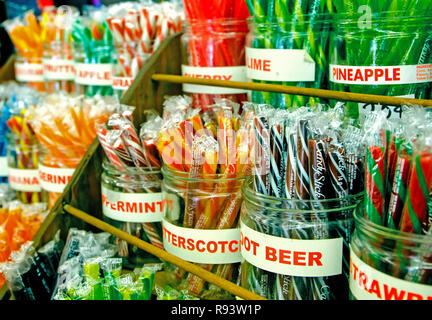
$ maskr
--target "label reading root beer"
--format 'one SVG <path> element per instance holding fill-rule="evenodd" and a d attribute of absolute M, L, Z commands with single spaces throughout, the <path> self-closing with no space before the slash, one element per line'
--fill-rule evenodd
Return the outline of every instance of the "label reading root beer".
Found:
<path fill-rule="evenodd" d="M 354 66 L 330 65 L 330 81 L 335 83 L 346 84 L 369 85 L 386 85 L 426 83 L 432 81 L 432 64 L 427 65 L 415 65 L 393 66 Z"/>
<path fill-rule="evenodd" d="M 352 294 L 357 300 L 432 300 L 432 286 L 420 284 L 404 280 L 388 275 L 373 268 L 362 261 L 351 248 L 350 253 L 350 266 L 349 287 Z"/>
<path fill-rule="evenodd" d="M 76 63 L 75 66 L 76 75 L 75 76 L 75 82 L 82 85 L 89 85 L 108 86 L 112 86 L 112 64 L 94 64 Z"/>
<path fill-rule="evenodd" d="M 22 82 L 43 82 L 44 80 L 44 71 L 42 63 L 15 63 L 15 76 L 17 81 Z"/>
<path fill-rule="evenodd" d="M 343 238 L 315 240 L 303 240 L 282 238 L 261 233 L 256 231 L 241 223 L 241 253 L 244 259 L 253 265 L 267 271 L 284 275 L 314 277 L 318 277 L 338 275 L 342 273 L 342 252 Z"/>
<path fill-rule="evenodd" d="M 75 68 L 73 60 L 63 59 L 43 59 L 44 77 L 47 80 L 75 80 Z"/>
<path fill-rule="evenodd" d="M 198 78 L 205 79 L 215 80 L 236 81 L 241 81 L 243 82 L 247 81 L 246 72 L 245 66 L 223 67 L 197 67 L 182 65 L 182 75 L 186 77 Z M 209 86 L 190 84 L 185 83 L 183 86 L 183 92 L 206 94 L 236 94 L 247 93 L 247 90 L 240 89 L 236 89 L 221 87 Z"/>
<path fill-rule="evenodd" d="M 168 206 L 168 211 L 172 206 L 172 200 L 163 199 L 162 193 L 124 193 L 110 190 L 103 186 L 102 187 L 102 200 L 103 214 L 112 219 L 120 221 L 140 223 L 153 222 L 159 222 L 162 220 L 162 216 L 165 206 Z"/>
<path fill-rule="evenodd" d="M 68 183 L 71 179 L 75 169 L 65 168 L 56 168 L 46 167 L 42 165 L 39 165 L 39 179 L 41 187 L 45 190 L 49 192 L 62 193 L 64 189 Z"/>
<path fill-rule="evenodd" d="M 223 264 L 236 263 L 241 261 L 241 256 L 239 251 L 240 229 L 209 230 L 185 228 L 173 225 L 165 219 L 162 221 L 163 229 L 163 239 L 164 249 L 168 252 L 189 262 L 211 264 Z"/>
<path fill-rule="evenodd" d="M 38 179 L 39 175 L 38 169 L 18 169 L 8 167 L 8 177 L 9 183 L 12 189 L 19 191 L 32 192 L 41 192 L 41 187 Z"/>
<path fill-rule="evenodd" d="M 269 81 L 303 82 L 315 81 L 315 62 L 305 49 L 262 49 L 246 47 L 247 77 L 251 79 Z"/>

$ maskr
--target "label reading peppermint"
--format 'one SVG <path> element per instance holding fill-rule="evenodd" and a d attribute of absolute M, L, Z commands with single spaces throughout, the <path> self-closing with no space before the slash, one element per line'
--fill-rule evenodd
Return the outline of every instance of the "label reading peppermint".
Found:
<path fill-rule="evenodd" d="M 336 83 L 345 84 L 368 85 L 414 84 L 430 82 L 432 81 L 432 64 L 426 65 L 415 65 L 393 66 L 354 66 L 330 65 L 330 81 Z"/>
<path fill-rule="evenodd" d="M 43 82 L 44 80 L 44 73 L 43 64 L 41 63 L 15 63 L 15 76 L 17 81 L 22 82 Z"/>
<path fill-rule="evenodd" d="M 112 86 L 114 90 L 120 90 L 125 91 L 129 88 L 132 83 L 134 79 L 135 78 L 129 77 L 112 77 Z"/>
<path fill-rule="evenodd" d="M 0 175 L 1 177 L 5 177 L 8 176 L 8 168 L 7 157 L 0 157 Z"/>
<path fill-rule="evenodd" d="M 401 106 L 397 106 L 383 105 L 379 103 L 377 104 L 367 103 L 369 104 L 362 103 L 358 103 L 359 109 L 359 113 L 364 114 L 377 111 L 386 111 L 387 113 L 387 119 L 393 119 L 397 118 L 401 119 L 403 115 L 403 112 L 405 108 Z M 409 95 L 399 96 L 397 97 L 408 98 L 415 98 L 415 94 L 411 94 Z"/>
<path fill-rule="evenodd" d="M 166 205 L 169 211 L 172 206 L 172 200 L 166 199 L 163 198 L 162 193 L 124 193 L 110 190 L 103 186 L 102 187 L 102 200 L 103 214 L 112 219 L 120 221 L 140 223 L 151 222 L 161 222 L 163 213 Z"/>
<path fill-rule="evenodd" d="M 41 187 L 38 179 L 39 175 L 38 169 L 18 169 L 8 167 L 8 178 L 11 188 L 18 191 L 39 192 L 41 191 Z"/>
<path fill-rule="evenodd" d="M 75 63 L 75 82 L 82 85 L 89 85 L 108 86 L 112 86 L 112 64 L 93 64 Z"/>
<path fill-rule="evenodd" d="M 342 252 L 343 238 L 315 240 L 303 240 L 282 238 L 261 233 L 256 231 L 241 223 L 241 253 L 244 259 L 253 265 L 262 269 L 275 273 L 294 276 L 318 277 L 338 275 L 342 273 Z"/>
<path fill-rule="evenodd" d="M 75 169 L 65 168 L 56 168 L 46 167 L 42 165 L 39 165 L 39 179 L 41 187 L 46 191 L 51 192 L 62 193 L 64 189 L 68 183 L 71 179 Z"/>
<path fill-rule="evenodd" d="M 182 65 L 182 75 L 187 77 L 216 80 L 235 81 L 239 81 L 243 82 L 247 81 L 246 72 L 245 66 L 223 67 L 197 67 Z M 209 86 L 190 84 L 185 83 L 183 86 L 183 91 L 191 93 L 212 94 L 236 94 L 247 93 L 247 90 L 240 89 L 236 89 L 221 87 Z"/>
<path fill-rule="evenodd" d="M 47 80 L 75 80 L 75 68 L 73 60 L 65 59 L 43 59 L 44 77 Z"/>
<path fill-rule="evenodd" d="M 357 300 L 432 300 L 432 286 L 430 285 L 419 284 L 397 278 L 394 277 L 379 271 L 363 262 L 355 253 L 351 248 L 350 253 L 350 266 L 349 287 L 352 294 Z"/>
<path fill-rule="evenodd" d="M 241 255 L 239 251 L 240 229 L 209 230 L 185 228 L 174 225 L 164 219 L 162 222 L 163 232 L 163 239 L 164 249 L 168 252 L 189 262 L 211 264 L 223 264 L 236 263 L 241 261 Z"/>
<path fill-rule="evenodd" d="M 251 79 L 269 81 L 303 82 L 315 81 L 315 62 L 305 49 L 262 49 L 246 47 L 247 77 Z"/>

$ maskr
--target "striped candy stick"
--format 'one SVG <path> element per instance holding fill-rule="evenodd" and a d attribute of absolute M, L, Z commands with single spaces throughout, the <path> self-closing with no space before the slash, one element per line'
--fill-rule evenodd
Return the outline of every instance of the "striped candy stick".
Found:
<path fill-rule="evenodd" d="M 254 174 L 255 190 L 262 194 L 268 195 L 270 191 L 270 182 L 268 178 L 268 175 L 270 171 L 270 140 L 269 126 L 268 121 L 266 117 L 261 116 L 254 118 L 255 145 L 255 159 Z"/>

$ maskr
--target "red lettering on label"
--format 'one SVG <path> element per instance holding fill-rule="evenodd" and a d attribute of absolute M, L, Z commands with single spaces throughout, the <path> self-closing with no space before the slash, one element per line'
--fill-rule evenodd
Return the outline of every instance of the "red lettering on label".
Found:
<path fill-rule="evenodd" d="M 247 68 L 253 70 L 269 72 L 271 71 L 271 61 L 267 59 L 265 60 L 257 58 L 247 58 Z"/>

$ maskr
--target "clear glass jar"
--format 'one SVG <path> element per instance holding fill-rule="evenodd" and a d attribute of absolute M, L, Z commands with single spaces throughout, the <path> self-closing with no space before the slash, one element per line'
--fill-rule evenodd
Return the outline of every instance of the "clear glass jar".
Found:
<path fill-rule="evenodd" d="M 335 23 L 338 27 L 332 32 L 330 43 L 331 48 L 329 73 L 330 89 L 340 91 L 369 94 L 425 99 L 430 99 L 432 75 L 431 63 L 432 59 L 430 52 L 432 29 L 432 15 L 429 14 L 419 17 L 401 11 L 372 14 L 369 18 L 359 14 L 336 16 Z M 376 110 L 387 110 L 390 117 L 402 117 L 402 111 L 400 107 L 347 102 L 347 106 L 352 118 L 357 118 L 360 113 Z"/>
<path fill-rule="evenodd" d="M 120 44 L 115 44 L 115 62 L 113 66 L 113 78 L 112 76 L 114 94 L 121 98 L 130 86 L 145 62 L 151 55 L 150 51 L 152 47 L 147 48 L 143 48 L 141 43 L 131 42 L 125 42 Z"/>
<path fill-rule="evenodd" d="M 375 224 L 366 218 L 364 212 L 364 203 L 360 202 L 354 213 L 355 228 L 350 246 L 350 299 L 355 300 L 424 300 L 432 298 L 432 230 L 427 234 L 416 234 L 403 232 Z"/>
<path fill-rule="evenodd" d="M 125 170 L 120 170 L 106 160 L 103 163 L 103 172 L 101 178 L 102 206 L 104 221 L 118 228 L 158 247 L 163 249 L 161 223 L 163 211 L 165 205 L 161 191 L 161 175 L 159 169 L 149 170 L 141 170 L 140 168 L 132 167 Z M 135 246 L 129 244 L 125 241 L 117 238 L 115 240 L 119 248 L 118 255 L 123 257 L 124 262 L 128 267 L 133 268 L 148 262 L 161 262 L 158 258 Z"/>
<path fill-rule="evenodd" d="M 245 42 L 248 29 L 247 21 L 243 20 L 224 19 L 208 20 L 193 20 L 186 21 L 183 27 L 184 32 L 181 38 L 182 62 L 182 75 L 188 77 L 219 80 L 242 81 L 246 82 L 245 55 Z M 206 108 L 204 107 L 214 104 L 216 98 L 227 98 L 235 102 L 240 103 L 247 100 L 246 90 L 234 89 L 229 88 L 183 84 L 183 91 L 190 94 L 193 99 L 193 106 Z"/>
<path fill-rule="evenodd" d="M 241 211 L 241 219 L 240 228 L 242 233 L 241 248 L 243 259 L 240 273 L 241 285 L 247 289 L 268 299 L 281 300 L 347 300 L 349 296 L 348 291 L 349 259 L 349 244 L 354 225 L 352 214 L 356 205 L 363 197 L 363 193 L 341 199 L 311 200 L 298 200 L 278 198 L 257 193 L 253 188 L 253 179 L 247 179 L 242 188 L 244 199 Z"/>
<path fill-rule="evenodd" d="M 85 44 L 78 43 L 74 43 L 74 51 L 73 49 L 75 68 L 75 81 L 78 93 L 91 97 L 96 95 L 107 96 L 113 95 L 112 82 L 112 71 L 114 59 L 114 46 L 106 44 L 106 42 L 91 41 Z"/>
<path fill-rule="evenodd" d="M 44 75 L 46 90 L 46 92 L 51 93 L 62 91 L 69 93 L 73 93 L 76 89 L 75 84 L 75 72 L 72 48 L 71 44 L 66 42 L 56 41 L 49 44 L 44 44 L 44 55 L 43 59 Z"/>
<path fill-rule="evenodd" d="M 171 169 L 164 165 L 162 169 L 163 178 L 162 189 L 167 205 L 164 210 L 163 229 L 163 238 L 165 250 L 183 259 L 197 264 L 221 277 L 233 282 L 237 281 L 239 263 L 241 259 L 239 249 L 240 231 L 238 227 L 240 209 L 242 201 L 241 186 L 246 177 L 240 173 L 228 178 L 221 174 L 211 174 L 196 176 L 192 174 Z M 177 267 L 173 266 L 173 270 L 167 276 L 166 281 L 178 290 L 187 290 L 190 294 L 197 295 L 205 299 L 222 299 L 233 298 L 229 293 L 206 282 L 202 279 Z"/>
<path fill-rule="evenodd" d="M 328 82 L 327 75 L 328 69 L 329 37 L 332 25 L 332 20 L 330 14 L 307 14 L 299 16 L 289 16 L 283 19 L 274 17 L 250 18 L 249 23 L 249 32 L 246 39 L 246 54 L 247 76 L 251 81 L 258 83 L 280 84 L 284 85 L 311 88 L 328 89 Z M 325 100 L 313 97 L 258 91 L 252 91 L 251 101 L 257 103 L 265 103 L 281 109 L 304 106 L 307 104 L 326 103 Z"/>
<path fill-rule="evenodd" d="M 8 138 L 7 153 L 8 179 L 10 186 L 16 193 L 16 199 L 25 204 L 38 203 L 47 201 L 46 194 L 42 189 L 40 185 L 38 172 L 39 160 L 39 148 L 36 139 L 22 136 L 18 136 L 8 131 L 7 138 Z"/>
<path fill-rule="evenodd" d="M 45 87 L 43 69 L 42 57 L 25 57 L 18 51 L 16 52 L 15 65 L 14 67 L 15 71 L 15 77 L 17 81 L 21 83 L 25 83 L 40 92 L 45 92 Z"/>

